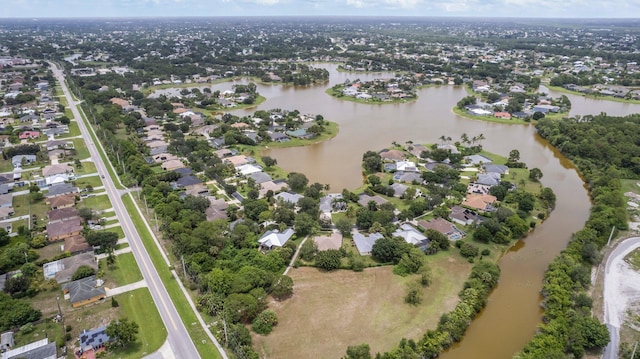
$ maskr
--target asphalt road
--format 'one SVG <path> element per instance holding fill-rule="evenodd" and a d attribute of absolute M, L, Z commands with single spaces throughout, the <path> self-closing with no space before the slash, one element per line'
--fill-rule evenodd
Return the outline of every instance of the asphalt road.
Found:
<path fill-rule="evenodd" d="M 78 102 L 74 101 L 64 80 L 64 75 L 55 63 L 50 63 L 54 75 L 61 86 L 70 108 L 79 126 L 81 132 L 98 172 L 103 178 L 104 186 L 136 260 L 147 283 L 153 299 L 168 332 L 168 340 L 175 358 L 186 359 L 201 358 L 186 329 L 144 246 L 139 236 L 110 175 L 96 147 L 101 145 L 94 142 L 77 108 Z"/>
<path fill-rule="evenodd" d="M 608 328 L 610 333 L 610 342 L 604 349 L 602 359 L 614 359 L 618 358 L 619 338 L 619 327 L 616 325 L 618 321 L 613 319 L 612 316 L 617 316 L 619 313 L 613 313 L 608 303 L 616 300 L 610 297 L 617 294 L 611 290 L 607 290 L 607 286 L 613 284 L 607 282 L 607 278 L 610 272 L 618 261 L 623 259 L 626 255 L 635 249 L 640 247 L 640 237 L 634 237 L 625 240 L 616 246 L 607 259 L 605 267 L 604 284 L 604 321 Z"/>

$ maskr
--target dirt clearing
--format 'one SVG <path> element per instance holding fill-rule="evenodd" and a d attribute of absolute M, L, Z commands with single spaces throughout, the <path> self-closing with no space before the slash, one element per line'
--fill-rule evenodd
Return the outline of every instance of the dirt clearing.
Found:
<path fill-rule="evenodd" d="M 373 353 L 391 350 L 403 337 L 419 339 L 427 329 L 435 327 L 441 314 L 452 309 L 458 301 L 457 295 L 470 271 L 471 265 L 461 258 L 447 254 L 428 257 L 434 276 L 433 284 L 423 290 L 423 302 L 416 307 L 404 303 L 408 282 L 415 281 L 416 277 L 403 278 L 393 274 L 391 266 L 367 269 L 359 273 L 343 270 L 330 273 L 321 272 L 314 268 L 305 267 L 292 270 L 289 274 L 294 280 L 294 296 L 282 302 L 272 302 L 268 305 L 278 313 L 279 324 L 269 336 L 253 336 L 256 349 L 263 358 L 339 358 L 344 356 L 347 346 L 368 343 Z"/>

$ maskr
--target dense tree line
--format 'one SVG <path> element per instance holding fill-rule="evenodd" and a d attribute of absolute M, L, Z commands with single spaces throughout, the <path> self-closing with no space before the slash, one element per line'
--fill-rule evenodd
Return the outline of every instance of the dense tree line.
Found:
<path fill-rule="evenodd" d="M 540 134 L 551 142 L 576 164 L 587 180 L 594 205 L 585 227 L 574 235 L 567 248 L 550 265 L 545 274 L 543 288 L 544 323 L 536 335 L 519 354 L 519 358 L 562 357 L 567 353 L 581 358 L 587 350 L 601 349 L 609 342 L 608 329 L 591 316 L 592 299 L 586 294 L 591 282 L 590 277 L 591 267 L 599 264 L 602 258 L 598 250 L 606 244 L 612 228 L 623 230 L 627 228 L 626 206 L 619 181 L 623 178 L 640 178 L 640 173 L 637 160 L 640 149 L 637 142 L 640 116 L 612 117 L 602 114 L 581 119 L 567 119 L 555 122 L 544 120 L 537 125 Z"/>

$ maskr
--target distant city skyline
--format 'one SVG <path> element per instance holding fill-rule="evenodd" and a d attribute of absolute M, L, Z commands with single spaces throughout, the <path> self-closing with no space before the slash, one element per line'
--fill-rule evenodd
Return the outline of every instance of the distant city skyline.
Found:
<path fill-rule="evenodd" d="M 192 16 L 439 16 L 556 18 L 627 18 L 640 15 L 640 2 L 636 0 L 566 0 L 562 1 L 548 0 L 0 0 L 1 18 L 84 17 L 169 17 Z"/>

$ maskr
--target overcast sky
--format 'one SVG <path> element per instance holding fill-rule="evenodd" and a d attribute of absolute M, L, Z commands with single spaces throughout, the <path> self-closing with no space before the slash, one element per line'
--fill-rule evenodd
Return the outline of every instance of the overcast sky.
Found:
<path fill-rule="evenodd" d="M 640 16 L 640 0 L 0 0 L 0 17 L 125 17 L 158 16 L 284 16 L 299 15 L 316 16 L 320 15 L 403 16 L 538 17 L 569 18 L 604 18 L 608 17 L 623 18 Z"/>

